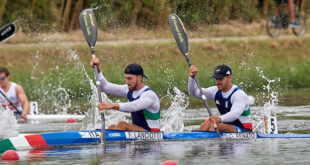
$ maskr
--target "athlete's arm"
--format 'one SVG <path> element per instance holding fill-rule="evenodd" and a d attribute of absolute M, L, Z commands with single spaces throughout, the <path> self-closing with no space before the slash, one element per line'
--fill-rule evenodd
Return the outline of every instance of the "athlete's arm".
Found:
<path fill-rule="evenodd" d="M 27 114 L 29 114 L 30 110 L 30 104 L 25 93 L 23 89 L 20 85 L 16 85 L 15 89 L 16 91 L 16 95 L 18 99 L 21 103 L 22 105 L 23 111 L 21 115 L 21 117 L 25 119 L 27 118 Z"/>
<path fill-rule="evenodd" d="M 107 80 L 106 79 L 103 75 L 101 71 L 99 74 L 98 72 L 98 78 L 100 82 L 100 87 L 101 91 L 105 92 L 106 93 L 122 97 L 126 97 L 127 95 L 128 90 L 128 86 L 126 84 L 122 85 L 118 85 L 118 84 L 111 83 Z"/>
<path fill-rule="evenodd" d="M 160 109 L 159 105 L 160 105 L 159 100 L 157 96 L 154 92 L 150 91 L 146 91 L 141 94 L 139 99 L 129 102 L 123 103 L 119 103 L 119 110 L 125 112 L 133 112 L 144 109 L 148 109 L 150 111 L 154 111 L 154 113 Z"/>
<path fill-rule="evenodd" d="M 114 103 L 110 103 L 102 102 L 100 103 L 96 106 L 100 109 L 98 110 L 108 110 L 112 109 L 115 110 L 119 110 L 119 104 Z"/>
<path fill-rule="evenodd" d="M 98 79 L 100 82 L 100 88 L 103 92 L 118 96 L 122 97 L 126 97 L 127 93 L 128 87 L 126 84 L 122 85 L 119 85 L 111 83 L 108 81 L 106 79 L 103 75 L 100 68 L 100 62 L 99 58 L 95 57 L 93 57 L 90 63 L 91 66 L 94 67 L 94 65 L 97 65 Z"/>
<path fill-rule="evenodd" d="M 249 103 L 249 99 L 248 97 L 243 91 L 239 90 L 233 94 L 231 98 L 232 106 L 230 112 L 229 112 L 225 114 L 220 116 L 222 122 L 231 122 L 238 119 L 244 111 L 245 110 L 248 108 Z"/>
<path fill-rule="evenodd" d="M 199 88 L 197 86 L 195 80 L 191 77 L 189 77 L 188 82 L 188 91 L 190 95 L 198 98 L 202 99 Z M 204 94 L 207 98 L 208 99 L 214 99 L 215 95 L 217 91 L 218 90 L 216 86 L 211 86 L 213 87 L 206 88 L 202 88 L 203 95 Z"/>

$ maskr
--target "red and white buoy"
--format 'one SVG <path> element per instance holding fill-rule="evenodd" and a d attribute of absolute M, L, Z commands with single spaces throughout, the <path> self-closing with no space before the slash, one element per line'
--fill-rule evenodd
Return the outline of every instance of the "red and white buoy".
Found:
<path fill-rule="evenodd" d="M 166 160 L 166 161 L 161 164 L 164 165 L 178 165 L 178 163 L 176 161 L 172 160 Z"/>
<path fill-rule="evenodd" d="M 77 121 L 73 118 L 68 118 L 66 122 L 67 123 L 75 123 Z"/>
<path fill-rule="evenodd" d="M 13 150 L 9 150 L 5 151 L 2 155 L 1 160 L 4 161 L 13 161 L 11 162 L 19 161 L 19 157 L 17 153 Z"/>

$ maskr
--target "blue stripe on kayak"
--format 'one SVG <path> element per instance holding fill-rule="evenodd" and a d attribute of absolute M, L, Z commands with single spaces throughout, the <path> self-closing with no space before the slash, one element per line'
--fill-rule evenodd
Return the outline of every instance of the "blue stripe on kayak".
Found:
<path fill-rule="evenodd" d="M 218 137 L 216 132 L 173 132 L 169 133 L 164 133 L 164 139 L 173 139 L 177 140 L 179 139 L 184 140 L 195 139 L 212 138 L 216 138 Z"/>
<path fill-rule="evenodd" d="M 69 131 L 59 132 L 45 133 L 41 133 L 41 136 L 44 138 L 48 145 L 67 145 L 71 144 L 90 143 L 98 143 L 100 142 L 100 138 L 101 130 L 81 130 L 79 131 Z M 106 141 L 119 141 L 130 140 L 128 139 L 127 139 L 124 131 L 110 130 L 106 130 Z M 135 139 L 130 139 L 133 140 Z"/>
<path fill-rule="evenodd" d="M 126 138 L 125 131 L 113 130 L 106 130 L 106 141 L 120 141 L 129 140 Z"/>
<path fill-rule="evenodd" d="M 91 143 L 99 143 L 100 141 L 100 131 L 92 130 L 88 131 L 71 131 L 59 132 L 45 133 L 41 133 L 41 135 L 45 140 L 48 145 L 68 145 L 72 144 Z M 85 133 L 86 137 L 83 138 L 80 133 Z M 99 134 L 99 138 L 98 136 Z"/>
<path fill-rule="evenodd" d="M 93 143 L 100 143 L 100 130 L 81 130 L 79 131 L 69 131 L 49 133 L 41 133 L 41 136 L 44 138 L 48 145 L 68 145 L 72 144 Z M 198 132 L 169 132 L 163 133 L 163 140 L 181 140 L 202 139 L 206 139 L 217 138 L 216 132 L 202 132 L 196 131 Z M 257 137 L 255 133 L 249 134 L 236 134 L 236 137 L 235 137 L 235 133 L 221 133 L 221 136 L 225 137 L 237 138 L 246 138 L 250 137 L 265 138 L 310 138 L 310 134 L 271 134 L 257 133 Z M 134 138 L 130 138 L 126 137 L 125 131 L 111 130 L 106 130 L 106 141 L 117 141 L 134 140 L 138 140 Z"/>
<path fill-rule="evenodd" d="M 310 134 L 269 134 L 257 133 L 257 137 L 260 138 L 310 138 Z"/>

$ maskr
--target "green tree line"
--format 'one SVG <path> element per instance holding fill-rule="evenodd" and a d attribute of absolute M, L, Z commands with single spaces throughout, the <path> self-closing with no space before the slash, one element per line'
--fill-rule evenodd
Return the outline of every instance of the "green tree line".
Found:
<path fill-rule="evenodd" d="M 55 30 L 65 32 L 79 28 L 78 16 L 81 11 L 86 8 L 93 8 L 96 15 L 98 24 L 101 29 L 113 28 L 131 26 L 137 26 L 147 28 L 155 28 L 167 25 L 167 18 L 169 13 L 177 13 L 189 28 L 194 28 L 202 24 L 215 24 L 224 23 L 231 20 L 240 20 L 245 23 L 249 23 L 257 19 L 265 18 L 268 15 L 272 15 L 275 5 L 274 0 L 0 0 L 0 26 L 9 22 L 16 22 L 21 24 L 23 32 L 46 31 Z M 309 11 L 310 1 L 304 0 L 295 0 L 295 4 L 299 7 L 301 12 L 305 15 Z"/>

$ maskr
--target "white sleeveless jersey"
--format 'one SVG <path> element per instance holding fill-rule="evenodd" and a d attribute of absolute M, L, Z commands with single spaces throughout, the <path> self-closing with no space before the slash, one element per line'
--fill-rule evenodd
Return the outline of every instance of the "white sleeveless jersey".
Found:
<path fill-rule="evenodd" d="M 16 95 L 16 83 L 12 82 L 11 81 L 11 85 L 8 91 L 9 92 L 5 92 L 0 86 L 0 89 L 13 104 L 21 113 L 22 111 L 22 107 L 20 102 Z M 12 107 L 8 101 L 7 101 L 5 97 L 2 96 L 2 94 L 0 94 L 0 102 L 1 106 L 5 109 L 9 108 L 9 109 L 14 111 L 15 113 L 16 111 L 13 106 Z"/>

